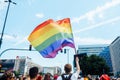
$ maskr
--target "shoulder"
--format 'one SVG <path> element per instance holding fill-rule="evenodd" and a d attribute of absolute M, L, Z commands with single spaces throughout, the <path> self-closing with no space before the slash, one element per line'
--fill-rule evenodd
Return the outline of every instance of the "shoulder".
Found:
<path fill-rule="evenodd" d="M 76 72 L 72 74 L 71 79 L 73 79 L 73 80 L 78 78 L 79 74 L 80 73 L 76 71 Z"/>
<path fill-rule="evenodd" d="M 58 80 L 62 80 L 62 77 L 60 76 L 56 79 Z"/>

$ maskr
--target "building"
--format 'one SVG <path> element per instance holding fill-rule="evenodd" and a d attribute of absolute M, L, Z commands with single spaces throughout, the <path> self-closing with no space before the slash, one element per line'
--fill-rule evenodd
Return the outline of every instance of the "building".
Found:
<path fill-rule="evenodd" d="M 79 54 L 83 53 L 87 53 L 87 55 L 89 55 L 94 54 L 99 55 L 99 53 L 103 51 L 108 45 L 79 45 L 78 48 L 78 52 Z"/>
<path fill-rule="evenodd" d="M 15 71 L 22 75 L 25 75 L 29 73 L 29 69 L 34 66 L 38 67 L 39 68 L 39 72 L 42 71 L 42 66 L 39 65 L 33 62 L 32 62 L 31 58 L 24 56 L 17 56 L 16 59 L 1 59 L 0 62 L 0 72 L 1 74 L 7 71 L 12 70 L 10 71 Z"/>
<path fill-rule="evenodd" d="M 112 61 L 113 68 L 113 72 L 115 76 L 116 76 L 120 75 L 120 36 L 116 38 L 110 45 L 110 53 Z"/>
<path fill-rule="evenodd" d="M 113 70 L 112 63 L 111 59 L 109 46 L 108 46 L 104 48 L 102 52 L 99 53 L 99 56 L 105 59 L 105 60 L 107 64 L 110 68 L 110 71 L 112 74 Z"/>
<path fill-rule="evenodd" d="M 105 59 L 103 60 L 105 60 L 107 65 L 109 66 L 110 70 L 111 73 L 113 71 L 111 59 L 110 54 L 109 45 L 105 44 L 107 45 L 79 45 L 78 48 L 78 54 L 82 54 L 85 53 L 89 56 L 93 54 L 95 54 L 103 58 Z"/>
<path fill-rule="evenodd" d="M 57 67 L 43 67 L 43 71 L 41 72 L 46 73 L 51 73 L 52 75 L 56 74 L 61 75 L 61 71 L 62 71 L 60 67 L 56 66 Z"/>

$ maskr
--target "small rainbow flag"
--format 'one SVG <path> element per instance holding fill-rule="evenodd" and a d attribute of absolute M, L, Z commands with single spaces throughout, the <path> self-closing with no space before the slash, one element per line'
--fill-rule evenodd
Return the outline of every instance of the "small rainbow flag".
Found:
<path fill-rule="evenodd" d="M 71 27 L 70 20 L 69 18 L 67 18 L 57 21 L 56 22 L 51 19 L 48 20 L 42 23 L 35 28 L 29 36 L 28 39 L 33 47 L 38 51 L 39 51 L 42 56 L 46 58 L 53 58 L 57 55 L 58 51 L 62 49 L 63 47 L 68 46 L 74 48 L 75 48 L 73 37 L 72 31 Z"/>

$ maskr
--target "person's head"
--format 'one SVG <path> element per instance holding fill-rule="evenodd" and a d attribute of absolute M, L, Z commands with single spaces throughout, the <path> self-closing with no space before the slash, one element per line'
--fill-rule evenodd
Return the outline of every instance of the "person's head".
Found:
<path fill-rule="evenodd" d="M 44 79 L 45 80 L 51 80 L 50 77 L 51 77 L 50 73 L 46 73 Z"/>
<path fill-rule="evenodd" d="M 56 73 L 53 77 L 55 79 L 53 80 L 57 80 L 58 76 Z"/>
<path fill-rule="evenodd" d="M 30 67 L 29 73 L 30 79 L 33 79 L 37 77 L 38 73 L 38 67 L 32 67 L 31 69 Z"/>
<path fill-rule="evenodd" d="M 0 79 L 1 80 L 15 80 L 15 74 L 12 72 L 5 72 Z"/>
<path fill-rule="evenodd" d="M 65 73 L 68 74 L 72 71 L 72 67 L 71 64 L 66 64 L 64 67 Z"/>

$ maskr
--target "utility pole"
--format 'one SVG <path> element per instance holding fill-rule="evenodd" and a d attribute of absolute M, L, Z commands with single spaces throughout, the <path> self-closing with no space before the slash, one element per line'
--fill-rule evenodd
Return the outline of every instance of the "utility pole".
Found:
<path fill-rule="evenodd" d="M 8 2 L 8 5 L 6 14 L 3 27 L 0 40 L 0 47 L 1 49 L 2 41 L 2 40 L 4 33 L 6 23 L 9 10 L 10 4 L 11 3 L 15 4 L 17 3 L 10 1 L 12 0 L 9 0 L 4 2 Z"/>

